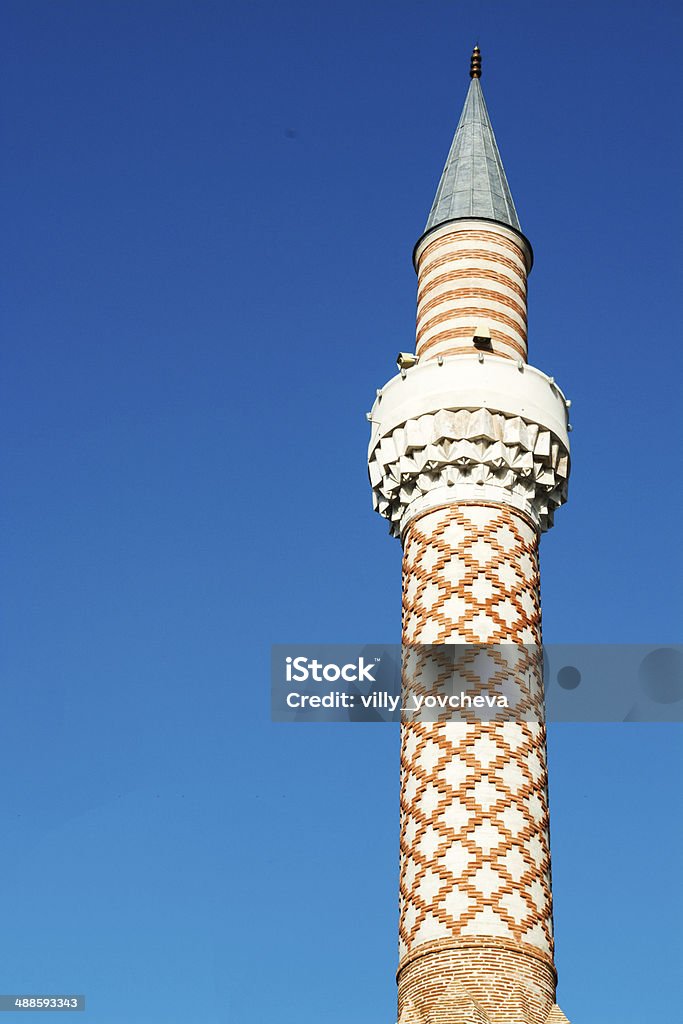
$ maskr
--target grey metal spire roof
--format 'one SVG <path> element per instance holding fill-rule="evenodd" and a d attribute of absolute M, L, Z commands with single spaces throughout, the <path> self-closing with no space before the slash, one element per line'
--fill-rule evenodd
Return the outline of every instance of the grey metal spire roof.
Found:
<path fill-rule="evenodd" d="M 458 218 L 469 217 L 491 219 L 510 226 L 521 233 L 519 222 L 489 117 L 478 75 L 472 78 L 463 109 L 425 228 L 425 233 L 439 224 Z"/>

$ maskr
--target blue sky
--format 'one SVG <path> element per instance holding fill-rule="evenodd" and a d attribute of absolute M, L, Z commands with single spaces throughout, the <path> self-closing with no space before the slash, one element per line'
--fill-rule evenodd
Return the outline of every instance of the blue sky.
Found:
<path fill-rule="evenodd" d="M 679 5 L 669 2 L 482 3 L 114 2 L 7 0 L 2 10 L 4 379 L 2 438 L 5 679 L 0 697 L 0 990 L 86 993 L 92 1024 L 395 1021 L 398 735 L 393 726 L 279 726 L 269 723 L 269 647 L 272 642 L 392 642 L 400 631 L 400 548 L 371 509 L 365 466 L 366 409 L 414 338 L 415 280 L 409 256 L 426 218 L 466 90 L 469 51 L 477 38 L 484 56 L 484 90 L 522 224 L 537 256 L 530 282 L 530 361 L 555 376 L 573 402 L 573 473 L 569 502 L 542 543 L 544 633 L 549 642 L 681 642 L 680 349 L 677 292 L 680 274 Z M 552 726 L 549 736 L 559 999 L 573 1024 L 637 1024 L 675 1012 L 680 961 L 680 725 Z"/>

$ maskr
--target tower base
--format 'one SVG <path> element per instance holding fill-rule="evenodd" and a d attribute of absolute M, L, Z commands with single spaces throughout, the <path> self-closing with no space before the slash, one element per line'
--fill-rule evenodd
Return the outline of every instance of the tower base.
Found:
<path fill-rule="evenodd" d="M 568 1019 L 555 1002 L 556 973 L 551 960 L 529 947 L 514 948 L 513 944 L 498 939 L 479 939 L 461 940 L 454 945 L 434 943 L 404 959 L 399 967 L 398 975 L 399 1015 L 398 1024 L 569 1024 Z"/>

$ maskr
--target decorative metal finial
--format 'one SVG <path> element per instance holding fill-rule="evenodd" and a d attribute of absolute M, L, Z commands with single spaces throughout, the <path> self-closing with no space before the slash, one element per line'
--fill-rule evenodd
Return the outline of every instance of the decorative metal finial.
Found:
<path fill-rule="evenodd" d="M 470 78 L 481 78 L 481 54 L 478 45 L 475 45 L 472 53 L 470 65 Z"/>

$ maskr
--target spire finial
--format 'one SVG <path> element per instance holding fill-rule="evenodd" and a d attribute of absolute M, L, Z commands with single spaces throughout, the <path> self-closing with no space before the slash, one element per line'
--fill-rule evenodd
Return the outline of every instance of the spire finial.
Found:
<path fill-rule="evenodd" d="M 472 53 L 470 65 L 470 78 L 481 78 L 481 54 L 478 45 L 475 45 Z"/>

